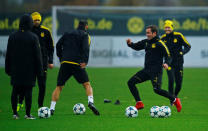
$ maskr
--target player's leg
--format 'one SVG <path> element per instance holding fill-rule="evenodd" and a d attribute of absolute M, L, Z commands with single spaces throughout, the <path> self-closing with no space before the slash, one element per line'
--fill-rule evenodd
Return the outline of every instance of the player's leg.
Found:
<path fill-rule="evenodd" d="M 158 74 L 160 75 L 153 77 L 153 79 L 151 80 L 153 87 L 155 93 L 159 95 L 163 96 L 167 98 L 175 105 L 176 105 L 177 111 L 180 112 L 182 108 L 182 106 L 179 98 L 176 98 L 171 94 L 165 90 L 161 89 L 161 85 L 160 81 L 161 81 L 160 79 L 162 78 L 162 74 Z"/>
<path fill-rule="evenodd" d="M 165 97 L 168 98 L 172 103 L 175 99 L 175 97 L 171 94 L 165 90 L 161 89 L 161 84 L 162 74 L 160 73 L 159 75 L 152 77 L 154 79 L 151 80 L 153 87 L 155 93 Z"/>
<path fill-rule="evenodd" d="M 18 103 L 17 107 L 17 111 L 20 111 L 18 110 L 23 109 L 24 105 L 23 103 L 25 95 L 24 97 L 24 88 L 21 88 L 20 90 Z"/>
<path fill-rule="evenodd" d="M 11 97 L 11 101 L 13 113 L 13 119 L 19 119 L 19 116 L 17 112 L 17 106 L 18 98 L 17 100 L 18 96 L 19 90 L 21 87 L 15 86 L 13 86 Z"/>
<path fill-rule="evenodd" d="M 137 90 L 136 84 L 141 83 L 149 79 L 149 76 L 144 72 L 146 71 L 142 70 L 138 72 L 134 75 L 134 76 L 129 79 L 128 84 L 129 89 L 134 98 L 136 102 L 136 106 L 134 106 L 138 109 L 143 109 L 144 107 L 144 105 L 141 100 L 138 89 Z"/>
<path fill-rule="evenodd" d="M 87 97 L 88 97 L 88 107 L 92 110 L 95 115 L 100 115 L 99 111 L 98 111 L 94 105 L 93 90 L 91 85 L 89 81 L 88 75 L 85 69 L 83 69 L 80 67 L 75 65 L 74 68 L 73 66 L 75 72 L 73 74 L 74 78 L 76 79 L 78 83 L 82 84 L 85 89 Z"/>
<path fill-rule="evenodd" d="M 175 80 L 176 84 L 175 93 L 176 98 L 177 97 L 182 87 L 183 75 L 183 66 L 179 66 L 181 67 L 176 67 L 175 72 Z"/>
<path fill-rule="evenodd" d="M 168 80 L 168 89 L 169 93 L 173 95 L 174 94 L 173 89 L 174 91 L 174 68 L 171 68 L 167 70 Z"/>
<path fill-rule="evenodd" d="M 25 102 L 26 112 L 25 119 L 31 119 L 31 120 L 36 118 L 32 116 L 30 112 L 31 112 L 32 98 L 32 91 L 33 87 L 24 87 L 25 92 L 24 97 L 25 95 Z"/>
<path fill-rule="evenodd" d="M 59 70 L 59 72 L 57 80 L 57 85 L 52 94 L 52 99 L 50 107 L 51 112 L 52 116 L 54 114 L 56 102 L 59 100 L 60 94 L 62 90 L 63 89 L 65 84 L 67 80 L 71 77 L 72 73 L 71 65 L 69 64 L 64 64 L 66 63 L 62 64 Z"/>
<path fill-rule="evenodd" d="M 38 84 L 39 90 L 38 101 L 38 105 L 39 109 L 41 107 L 43 107 L 44 98 L 45 96 L 46 86 L 47 72 L 45 71 L 43 76 L 38 76 Z"/>

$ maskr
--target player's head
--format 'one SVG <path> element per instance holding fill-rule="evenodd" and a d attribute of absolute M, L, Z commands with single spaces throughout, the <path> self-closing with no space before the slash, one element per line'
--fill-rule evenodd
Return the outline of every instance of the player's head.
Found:
<path fill-rule="evenodd" d="M 29 14 L 25 14 L 20 18 L 19 29 L 22 30 L 31 30 L 33 25 L 33 21 L 30 15 Z"/>
<path fill-rule="evenodd" d="M 157 26 L 153 25 L 149 25 L 151 26 L 147 26 L 146 29 L 146 35 L 148 40 L 150 40 L 157 36 L 158 35 L 158 31 Z"/>
<path fill-rule="evenodd" d="M 170 20 L 166 20 L 164 25 L 164 29 L 166 34 L 170 34 L 173 30 L 173 22 Z"/>
<path fill-rule="evenodd" d="M 88 28 L 88 22 L 85 20 L 80 20 L 79 22 L 78 29 L 86 31 Z"/>
<path fill-rule="evenodd" d="M 39 12 L 35 12 L 31 14 L 33 20 L 34 26 L 38 27 L 40 25 L 42 18 Z"/>

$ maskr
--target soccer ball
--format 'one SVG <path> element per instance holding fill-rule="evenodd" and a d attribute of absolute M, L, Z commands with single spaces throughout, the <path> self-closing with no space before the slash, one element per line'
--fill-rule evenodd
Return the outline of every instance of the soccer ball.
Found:
<path fill-rule="evenodd" d="M 38 116 L 41 118 L 49 118 L 51 116 L 51 112 L 49 108 L 47 107 L 42 107 L 38 109 Z"/>
<path fill-rule="evenodd" d="M 160 111 L 160 107 L 158 106 L 153 106 L 150 110 L 150 116 L 154 118 L 160 117 L 161 112 Z"/>
<path fill-rule="evenodd" d="M 162 112 L 160 116 L 161 117 L 167 117 L 171 116 L 171 109 L 167 106 L 164 106 L 160 107 L 160 109 L 161 113 Z"/>
<path fill-rule="evenodd" d="M 138 111 L 134 106 L 130 106 L 128 107 L 127 107 L 125 111 L 125 115 L 128 117 L 137 117 L 138 115 Z"/>
<path fill-rule="evenodd" d="M 73 110 L 74 114 L 79 115 L 80 115 L 84 114 L 86 110 L 84 105 L 81 103 L 77 103 L 79 104 L 75 104 L 73 108 Z"/>

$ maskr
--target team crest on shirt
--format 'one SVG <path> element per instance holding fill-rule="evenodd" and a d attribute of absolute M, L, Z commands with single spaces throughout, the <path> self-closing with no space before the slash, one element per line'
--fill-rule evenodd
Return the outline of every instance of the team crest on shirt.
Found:
<path fill-rule="evenodd" d="M 155 48 L 156 46 L 156 44 L 152 44 L 152 48 Z"/>
<path fill-rule="evenodd" d="M 41 32 L 41 37 L 44 37 L 45 36 L 44 32 Z"/>
<path fill-rule="evenodd" d="M 174 42 L 175 43 L 177 43 L 177 39 L 175 37 Z"/>

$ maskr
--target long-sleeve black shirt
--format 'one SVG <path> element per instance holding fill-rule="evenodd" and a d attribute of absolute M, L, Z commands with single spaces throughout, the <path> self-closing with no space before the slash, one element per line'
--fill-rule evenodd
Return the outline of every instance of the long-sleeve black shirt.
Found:
<path fill-rule="evenodd" d="M 32 31 L 34 33 L 38 36 L 41 48 L 42 58 L 43 62 L 43 66 L 44 70 L 47 70 L 48 66 L 48 64 L 53 64 L 53 60 L 54 48 L 53 40 L 50 32 L 49 29 L 44 26 L 41 26 L 43 25 L 37 27 L 33 26 Z"/>
<path fill-rule="evenodd" d="M 184 55 L 190 51 L 191 47 L 191 46 L 182 34 L 178 32 L 173 32 L 169 34 L 166 34 L 162 35 L 161 40 L 163 40 L 167 46 L 170 51 L 171 57 L 172 57 L 172 61 L 171 66 L 183 65 L 184 60 L 183 55 Z"/>
<path fill-rule="evenodd" d="M 139 41 L 136 43 L 131 43 L 130 47 L 135 50 L 141 50 L 145 49 L 145 61 L 144 68 L 148 71 L 152 73 L 160 73 L 162 70 L 162 66 L 164 58 L 165 58 L 165 63 L 170 64 L 171 60 L 170 53 L 167 47 L 164 42 L 159 39 L 160 38 L 156 36 L 151 40 L 146 39 Z"/>
<path fill-rule="evenodd" d="M 61 64 L 63 63 L 67 63 L 71 64 L 80 65 L 80 63 L 88 63 L 89 55 L 90 37 L 88 33 L 82 30 L 78 30 L 80 29 L 76 30 L 75 30 L 69 33 L 68 32 L 63 35 L 59 40 L 56 46 L 57 52 L 57 56 L 59 57 Z"/>

